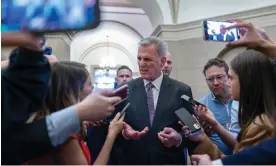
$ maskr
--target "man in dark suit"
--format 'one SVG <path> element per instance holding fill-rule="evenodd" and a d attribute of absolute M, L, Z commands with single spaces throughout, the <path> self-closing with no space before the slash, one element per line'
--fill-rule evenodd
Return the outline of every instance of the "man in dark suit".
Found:
<path fill-rule="evenodd" d="M 166 43 L 155 37 L 149 37 L 144 39 L 139 43 L 138 56 L 137 58 L 141 77 L 127 83 L 129 87 L 129 94 L 127 100 L 120 105 L 123 106 L 130 101 L 130 106 L 126 112 L 125 120 L 127 124 L 125 125 L 122 133 L 123 137 L 119 141 L 122 151 L 120 158 L 120 164 L 134 165 L 132 164 L 147 165 L 152 164 L 157 165 L 168 164 L 175 164 L 180 165 L 186 163 L 184 157 L 183 151 L 184 147 L 189 147 L 191 151 L 196 145 L 186 139 L 184 135 L 181 133 L 181 127 L 178 123 L 178 119 L 174 113 L 174 111 L 182 107 L 184 107 L 191 112 L 193 112 L 191 105 L 180 98 L 184 94 L 192 97 L 192 93 L 191 89 L 188 85 L 172 79 L 162 74 L 162 68 L 166 61 L 167 47 Z M 119 107 L 115 112 L 122 110 Z"/>

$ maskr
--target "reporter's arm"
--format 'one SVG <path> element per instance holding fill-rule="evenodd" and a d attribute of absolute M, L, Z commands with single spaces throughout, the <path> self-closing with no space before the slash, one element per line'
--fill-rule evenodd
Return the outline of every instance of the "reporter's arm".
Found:
<path fill-rule="evenodd" d="M 217 133 L 224 143 L 233 149 L 234 149 L 234 147 L 236 143 L 236 139 L 230 131 L 229 131 L 219 124 L 217 124 L 217 125 L 213 127 L 214 131 Z"/>
<path fill-rule="evenodd" d="M 81 126 L 80 120 L 78 116 L 76 107 L 74 106 L 72 106 L 51 114 L 46 117 L 47 128 L 49 135 L 50 138 L 53 145 L 53 146 L 57 146 L 64 143 L 72 134 L 75 134 L 80 132 Z"/>
<path fill-rule="evenodd" d="M 218 148 L 209 138 L 206 134 L 203 139 L 199 142 L 195 143 L 197 144 L 192 144 L 192 146 L 188 146 L 189 154 L 208 154 L 212 160 L 218 159 L 224 157 L 224 155 Z"/>
<path fill-rule="evenodd" d="M 10 57 L 9 66 L 1 76 L 2 81 L 1 88 L 1 93 L 2 97 L 1 102 L 1 113 L 2 119 L 1 123 L 2 127 L 2 139 L 4 143 L 2 147 L 3 155 L 2 160 L 2 164 L 22 164 L 25 160 L 31 159 L 47 152 L 53 147 L 49 139 L 46 123 L 46 119 L 38 121 L 31 124 L 24 124 L 28 118 L 31 112 L 35 112 L 41 104 L 47 91 L 50 75 L 51 73 L 50 66 L 43 56 L 42 52 L 27 50 L 29 49 L 20 48 L 19 49 L 15 49 Z"/>
<path fill-rule="evenodd" d="M 68 140 L 66 143 L 61 146 L 59 155 L 60 163 L 58 164 L 65 165 L 86 165 L 90 164 L 87 160 L 82 149 L 81 150 L 80 143 L 75 139 L 71 139 L 73 140 Z"/>
<path fill-rule="evenodd" d="M 263 53 L 273 59 L 276 59 L 276 44 L 268 41 L 266 40 L 262 40 L 259 47 L 258 46 L 257 51 L 259 51 Z"/>
<path fill-rule="evenodd" d="M 13 50 L 10 57 L 9 64 L 7 69 L 2 76 L 7 82 L 10 86 L 17 89 L 18 94 L 14 94 L 19 96 L 19 92 L 25 98 L 29 99 L 29 102 L 33 104 L 33 106 L 37 106 L 41 104 L 46 94 L 48 89 L 49 81 L 51 74 L 51 69 L 49 64 L 46 58 L 44 57 L 43 52 L 30 50 L 23 48 L 18 48 Z M 33 110 L 29 110 L 30 113 Z"/>
<path fill-rule="evenodd" d="M 1 46 L 5 47 L 12 46 L 28 48 L 37 51 L 41 49 L 41 46 L 42 42 L 35 36 L 27 33 L 17 32 L 7 32 L 9 33 L 5 33 L 1 34 Z"/>
<path fill-rule="evenodd" d="M 116 139 L 116 136 L 113 136 L 107 135 L 107 137 L 103 146 L 96 160 L 93 165 L 107 165 L 109 160 L 111 151 L 114 143 Z"/>

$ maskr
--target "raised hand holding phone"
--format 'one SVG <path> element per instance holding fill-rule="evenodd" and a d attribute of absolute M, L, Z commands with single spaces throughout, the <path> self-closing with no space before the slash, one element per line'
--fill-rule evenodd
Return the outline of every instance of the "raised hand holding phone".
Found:
<path fill-rule="evenodd" d="M 125 113 L 117 113 L 114 119 L 110 122 L 108 132 L 108 137 L 116 137 L 123 129 L 125 123 L 124 121 Z"/>
<path fill-rule="evenodd" d="M 118 103 L 115 104 L 115 106 L 121 103 L 126 100 L 128 96 L 128 90 L 129 92 L 128 87 L 128 85 L 126 84 L 122 86 L 117 89 L 114 90 L 112 94 L 112 96 L 117 96 L 121 97 L 122 100 Z"/>
<path fill-rule="evenodd" d="M 194 107 L 195 113 L 201 120 L 206 122 L 211 126 L 214 128 L 219 122 L 216 119 L 213 113 L 206 107 L 201 106 L 201 105 L 199 106 L 195 105 Z"/>
<path fill-rule="evenodd" d="M 200 124 L 204 130 L 204 131 L 208 136 L 211 135 L 212 131 L 213 130 L 211 125 L 210 124 L 206 122 L 196 114 L 198 121 L 199 119 Z M 191 104 L 192 104 L 195 110 L 196 110 L 195 107 L 196 106 L 198 107 L 196 107 L 197 109 L 200 105 L 202 108 L 208 108 L 205 105 L 197 101 L 186 95 L 182 95 L 181 98 L 187 101 Z"/>
<path fill-rule="evenodd" d="M 186 95 L 182 95 L 181 98 L 187 101 L 193 105 L 193 106 L 198 105 L 196 106 L 202 105 L 203 107 L 207 107 L 205 105 L 197 101 Z"/>
<path fill-rule="evenodd" d="M 199 131 L 200 129 L 201 131 L 201 127 L 197 119 L 188 112 L 188 110 L 184 108 L 181 108 L 177 110 L 176 109 L 175 113 L 178 118 L 179 118 L 183 125 L 188 126 L 188 128 L 193 132 L 191 133 L 195 133 Z"/>

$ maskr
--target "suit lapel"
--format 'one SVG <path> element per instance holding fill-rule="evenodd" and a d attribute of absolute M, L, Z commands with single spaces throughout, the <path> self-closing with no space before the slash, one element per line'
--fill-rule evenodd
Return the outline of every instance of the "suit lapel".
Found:
<path fill-rule="evenodd" d="M 135 110 L 134 109 L 137 119 L 142 122 L 142 126 L 144 124 L 150 128 L 149 113 L 147 103 L 147 98 L 146 91 L 144 85 L 143 79 L 139 78 L 137 81 L 137 82 L 133 88 L 132 93 L 132 99 L 130 99 L 134 102 L 132 103 L 136 103 Z"/>
<path fill-rule="evenodd" d="M 159 95 L 157 103 L 156 110 L 153 123 L 152 126 L 152 128 L 157 127 L 162 120 L 164 114 L 164 110 L 165 112 L 167 107 L 168 102 L 168 98 L 169 100 L 172 92 L 171 86 L 171 82 L 170 79 L 166 76 L 164 75 L 160 89 Z"/>

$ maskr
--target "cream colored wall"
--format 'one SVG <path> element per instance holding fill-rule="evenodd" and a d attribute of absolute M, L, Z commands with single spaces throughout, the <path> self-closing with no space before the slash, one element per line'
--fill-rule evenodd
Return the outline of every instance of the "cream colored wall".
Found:
<path fill-rule="evenodd" d="M 109 49 L 109 56 L 113 58 L 115 63 L 119 65 L 128 65 L 134 72 L 138 71 L 136 60 L 137 50 L 137 43 L 142 39 L 136 32 L 129 28 L 121 24 L 113 22 L 103 22 L 97 29 L 93 30 L 84 31 L 77 34 L 73 39 L 71 46 L 71 53 L 70 60 L 84 63 L 89 66 L 99 65 L 102 57 L 107 55 L 107 48 Z M 108 48 L 107 45 L 107 34 L 109 37 L 109 43 Z"/>
<path fill-rule="evenodd" d="M 63 61 L 69 61 L 70 59 L 70 46 L 69 46 L 71 41 L 70 40 L 66 34 L 46 34 L 45 37 L 47 42 L 47 46 L 48 46 L 52 47 L 53 53 L 56 57 L 57 55 L 58 60 Z M 1 56 L 8 57 L 10 57 L 9 56 L 11 52 L 14 48 L 13 47 L 3 48 L 1 46 Z"/>
<path fill-rule="evenodd" d="M 47 45 L 51 47 L 52 47 L 53 55 L 57 56 L 58 60 L 61 61 L 69 61 L 70 59 L 70 46 L 63 40 L 65 39 L 59 38 L 53 38 L 49 37 L 47 38 L 46 36 L 47 40 Z"/>
<path fill-rule="evenodd" d="M 180 0 L 179 10 L 178 17 L 178 23 L 182 23 L 189 22 L 202 19 L 210 18 L 219 16 L 233 13 L 243 11 L 255 9 L 276 4 L 276 0 Z"/>

